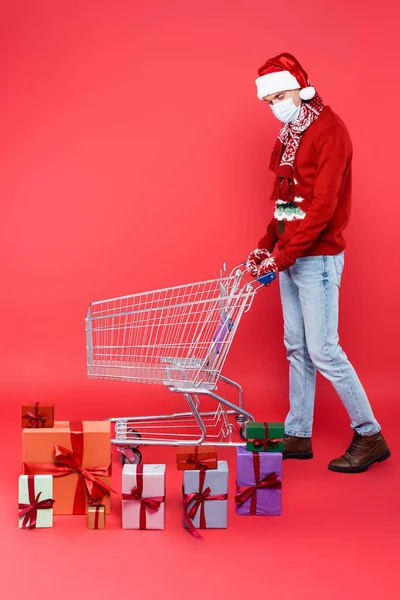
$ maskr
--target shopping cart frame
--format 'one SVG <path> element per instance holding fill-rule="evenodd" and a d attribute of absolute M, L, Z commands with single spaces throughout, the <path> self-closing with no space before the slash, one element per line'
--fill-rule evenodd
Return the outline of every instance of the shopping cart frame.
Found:
<path fill-rule="evenodd" d="M 106 419 L 115 425 L 115 438 L 111 440 L 121 453 L 122 462 L 139 463 L 142 457 L 138 447 L 143 445 L 154 446 L 168 445 L 173 446 L 202 445 L 237 446 L 244 444 L 246 423 L 255 419 L 244 407 L 244 391 L 239 383 L 223 375 L 221 371 L 238 325 L 243 314 L 249 311 L 258 289 L 268 286 L 276 277 L 275 273 L 270 273 L 252 281 L 248 281 L 244 262 L 227 275 L 225 262 L 218 279 L 139 294 L 95 302 L 90 305 L 86 316 L 87 364 L 89 378 L 102 377 L 102 367 L 106 379 L 122 379 L 113 370 L 116 364 L 126 378 L 127 369 L 132 368 L 128 361 L 118 359 L 127 357 L 123 353 L 129 346 L 126 342 L 126 330 L 139 330 L 140 319 L 155 328 L 156 317 L 152 314 L 152 321 L 148 316 L 152 310 L 161 313 L 166 310 L 178 312 L 191 304 L 182 302 L 154 308 L 150 306 L 134 310 L 131 306 L 124 312 L 116 302 L 126 301 L 128 308 L 129 302 L 142 297 L 147 299 L 147 295 L 185 288 L 191 290 L 195 286 L 213 284 L 212 293 L 232 284 L 232 289 L 227 293 L 201 301 L 210 307 L 206 316 L 212 325 L 202 323 L 203 332 L 214 327 L 217 302 L 222 307 L 218 310 L 222 316 L 215 335 L 206 341 L 213 342 L 205 358 L 211 360 L 211 367 L 218 366 L 217 370 L 205 369 L 206 360 L 202 361 L 196 358 L 158 356 L 155 383 L 161 383 L 172 393 L 182 394 L 188 405 L 189 411 L 169 414 L 112 418 Z M 222 382 L 235 389 L 239 401 L 235 404 L 216 392 L 218 382 Z M 201 396 L 217 401 L 216 411 L 200 412 Z M 176 381 L 174 375 L 162 378 L 157 372 L 163 366 L 167 373 L 191 375 L 193 379 Z M 96 331 L 98 340 L 121 339 L 121 329 L 124 333 L 123 344 L 94 345 Z M 234 441 L 236 426 L 231 421 L 232 414 L 239 428 L 242 441 Z M 136 344 L 131 352 L 148 352 L 149 346 Z M 199 365 L 203 370 L 203 379 L 193 377 L 193 373 Z M 103 358 L 106 354 L 112 360 L 93 360 L 96 352 Z M 95 319 L 106 324 L 100 328 L 96 326 Z M 145 372 L 148 379 L 152 374 L 151 367 Z M 100 306 L 99 317 L 92 309 Z M 146 327 L 142 327 L 141 335 L 146 335 Z M 164 428 L 153 433 L 153 427 Z M 163 319 L 157 315 L 157 325 Z M 179 346 L 170 345 L 176 352 Z M 196 350 L 201 351 L 203 346 L 198 345 Z M 204 381 L 204 372 L 210 380 Z M 99 372 L 94 367 L 100 363 Z M 212 322 L 209 313 L 215 318 Z M 230 327 L 226 326 L 229 320 Z"/>

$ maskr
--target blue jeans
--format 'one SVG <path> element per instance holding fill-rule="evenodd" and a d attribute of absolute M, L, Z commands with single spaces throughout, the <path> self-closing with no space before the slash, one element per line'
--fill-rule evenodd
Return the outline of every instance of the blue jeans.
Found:
<path fill-rule="evenodd" d="M 284 319 L 284 338 L 289 364 L 290 410 L 285 421 L 285 434 L 300 437 L 311 437 L 312 431 L 317 370 L 333 384 L 349 415 L 352 428 L 362 435 L 373 435 L 381 429 L 375 418 L 366 394 L 353 367 L 339 344 L 338 322 L 339 289 L 344 263 L 344 252 L 334 256 L 322 256 L 302 257 L 290 268 L 280 273 L 280 288 Z"/>

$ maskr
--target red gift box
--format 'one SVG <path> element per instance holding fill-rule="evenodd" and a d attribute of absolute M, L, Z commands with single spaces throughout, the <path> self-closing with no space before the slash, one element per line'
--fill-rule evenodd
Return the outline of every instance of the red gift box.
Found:
<path fill-rule="evenodd" d="M 52 428 L 54 425 L 54 405 L 40 405 L 38 401 L 33 405 L 22 405 L 22 420 L 21 422 L 22 428 Z"/>

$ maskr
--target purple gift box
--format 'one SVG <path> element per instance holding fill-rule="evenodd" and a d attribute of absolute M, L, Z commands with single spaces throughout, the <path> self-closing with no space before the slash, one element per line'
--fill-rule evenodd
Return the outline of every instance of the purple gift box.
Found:
<path fill-rule="evenodd" d="M 247 451 L 244 447 L 237 447 L 237 494 L 235 498 L 236 506 L 236 511 L 238 515 L 247 515 L 272 516 L 281 514 L 281 493 L 282 471 L 282 453 L 267 452 L 265 453 Z"/>

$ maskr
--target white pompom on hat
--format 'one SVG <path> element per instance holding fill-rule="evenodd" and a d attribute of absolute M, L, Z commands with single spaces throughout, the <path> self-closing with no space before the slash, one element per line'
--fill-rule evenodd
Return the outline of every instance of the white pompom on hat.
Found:
<path fill-rule="evenodd" d="M 257 71 L 259 76 L 256 80 L 257 92 L 258 99 L 262 99 L 266 96 L 279 92 L 295 89 L 300 89 L 300 98 L 305 101 L 310 100 L 315 96 L 316 92 L 315 88 L 311 86 L 308 80 L 308 75 L 294 56 L 287 53 L 283 53 L 269 60 Z"/>
<path fill-rule="evenodd" d="M 315 96 L 316 92 L 315 88 L 312 86 L 308 86 L 306 87 L 301 89 L 299 94 L 301 99 L 306 100 L 310 100 Z"/>

